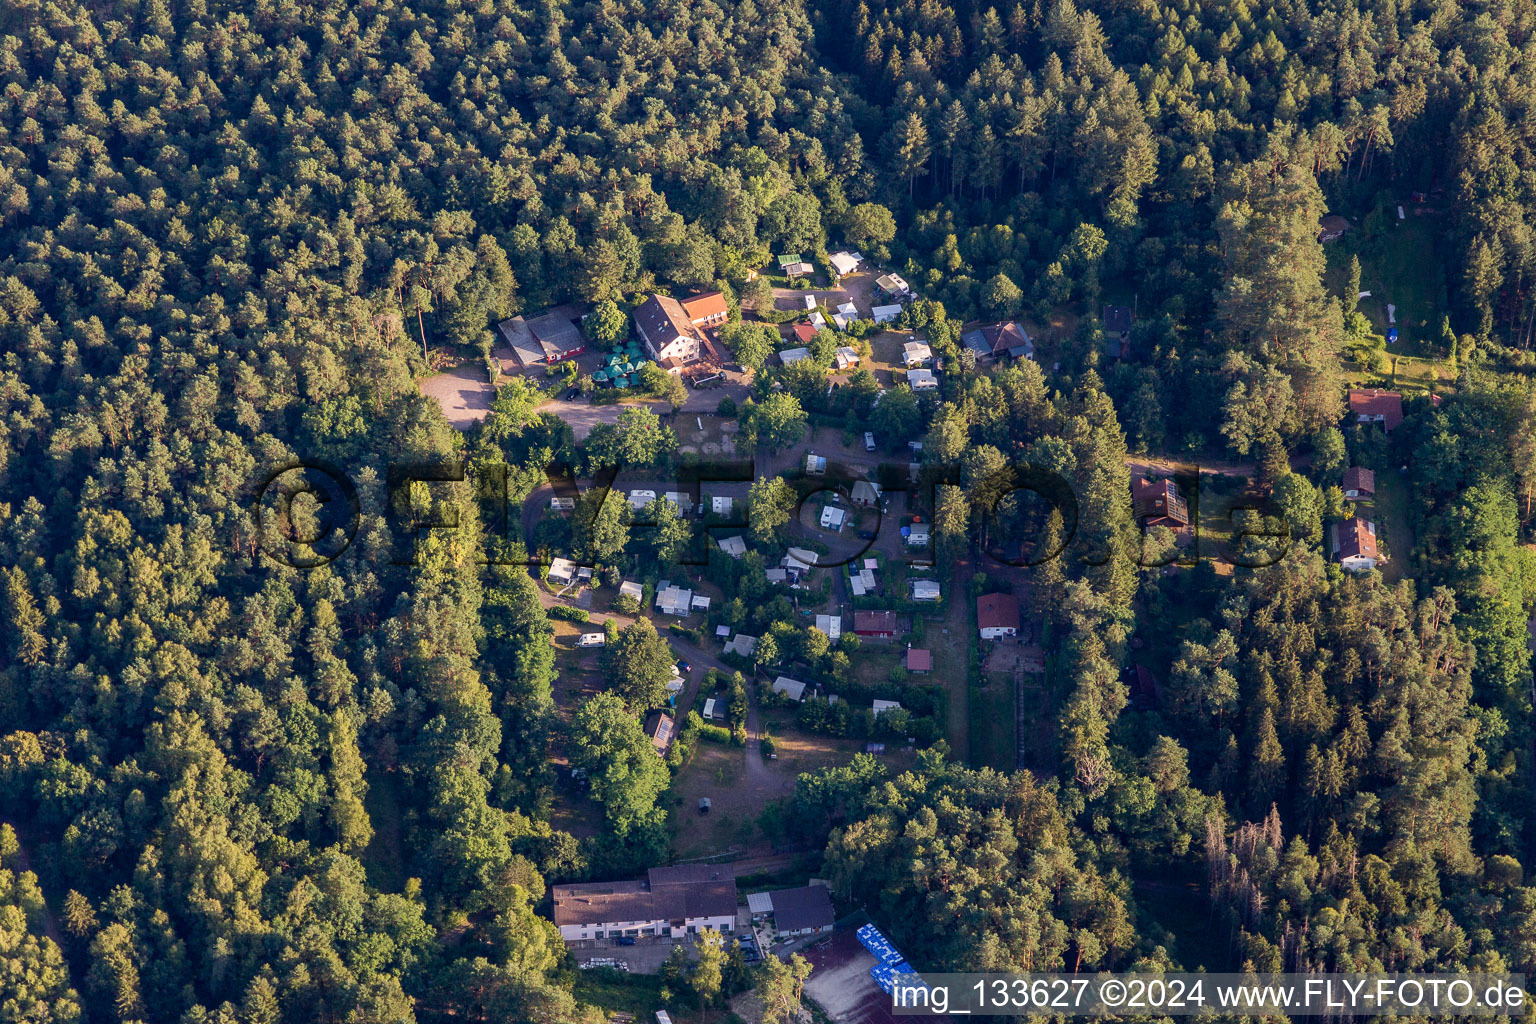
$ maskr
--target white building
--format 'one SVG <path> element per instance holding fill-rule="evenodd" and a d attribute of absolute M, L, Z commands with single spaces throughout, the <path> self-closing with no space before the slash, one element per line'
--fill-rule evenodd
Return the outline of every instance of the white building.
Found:
<path fill-rule="evenodd" d="M 910 600 L 927 602 L 939 600 L 941 595 L 940 585 L 937 581 L 926 579 L 912 579 L 910 583 Z"/>
<path fill-rule="evenodd" d="M 721 550 L 734 559 L 739 559 L 743 557 L 747 550 L 744 538 L 740 536 L 733 536 L 721 539 L 717 542 Z"/>
<path fill-rule="evenodd" d="M 904 344 L 903 349 L 903 357 L 904 365 L 909 368 L 923 365 L 932 360 L 931 346 L 924 342 L 911 341 Z"/>
<path fill-rule="evenodd" d="M 835 365 L 837 370 L 842 371 L 858 366 L 860 359 L 857 351 L 850 347 L 844 346 L 838 348 L 835 353 Z"/>
<path fill-rule="evenodd" d="M 787 366 L 799 361 L 810 358 L 810 353 L 808 348 L 804 347 L 796 347 L 779 352 L 779 357 L 783 365 Z"/>
<path fill-rule="evenodd" d="M 566 943 L 640 935 L 685 939 L 709 928 L 727 934 L 734 930 L 737 910 L 737 892 L 733 866 L 723 865 L 686 865 L 650 868 L 645 880 L 584 883 L 552 886 L 553 919 Z"/>
<path fill-rule="evenodd" d="M 901 313 L 902 307 L 898 304 L 874 306 L 871 311 L 873 321 L 877 324 L 892 323 Z"/>
<path fill-rule="evenodd" d="M 924 368 L 915 368 L 907 371 L 908 384 L 915 391 L 924 391 L 933 390 L 938 387 L 938 380 L 931 370 Z"/>
<path fill-rule="evenodd" d="M 825 458 L 814 454 L 807 454 L 805 462 L 805 470 L 808 475 L 825 475 L 827 462 Z"/>
<path fill-rule="evenodd" d="M 894 701 L 878 699 L 873 699 L 873 715 L 878 718 L 882 714 L 889 711 L 897 710 L 901 710 L 901 703 Z"/>
<path fill-rule="evenodd" d="M 820 518 L 820 525 L 822 529 L 840 532 L 843 528 L 846 517 L 845 510 L 829 505 L 822 508 Z"/>
<path fill-rule="evenodd" d="M 914 523 L 909 528 L 905 541 L 908 547 L 921 548 L 929 546 L 931 537 L 931 528 L 929 523 Z"/>
<path fill-rule="evenodd" d="M 873 507 L 879 503 L 881 491 L 878 485 L 872 482 L 864 480 L 859 480 L 854 483 L 851 493 L 853 505 L 864 507 Z"/>
<path fill-rule="evenodd" d="M 641 489 L 630 490 L 628 497 L 628 501 L 633 511 L 640 511 L 657 498 L 655 490 Z"/>
<path fill-rule="evenodd" d="M 691 591 L 670 584 L 658 590 L 656 597 L 655 604 L 658 610 L 665 614 L 682 617 L 689 614 L 692 608 L 693 595 Z"/>
<path fill-rule="evenodd" d="M 653 295 L 633 311 L 635 327 L 649 355 L 659 364 L 670 370 L 698 360 L 706 353 L 703 339 L 688 313 L 679 301 L 669 296 Z"/>
<path fill-rule="evenodd" d="M 717 496 L 711 498 L 711 510 L 713 514 L 720 516 L 729 516 L 733 507 L 733 499 L 730 497 L 721 497 Z"/>
<path fill-rule="evenodd" d="M 841 277 L 851 274 L 857 269 L 859 261 L 855 256 L 846 251 L 840 251 L 829 255 L 829 261 L 837 275 Z"/>
<path fill-rule="evenodd" d="M 619 587 L 620 595 L 631 598 L 638 603 L 643 602 L 643 586 L 639 582 L 631 581 L 623 581 Z"/>
<path fill-rule="evenodd" d="M 817 552 L 808 549 L 797 547 L 789 547 L 787 550 L 789 556 L 809 567 L 816 565 L 820 557 Z"/>
<path fill-rule="evenodd" d="M 815 618 L 815 627 L 828 636 L 829 640 L 835 643 L 840 639 L 842 619 L 840 615 L 817 614 Z"/>
<path fill-rule="evenodd" d="M 572 561 L 562 558 L 553 558 L 551 562 L 548 573 L 548 582 L 564 585 L 570 584 L 575 578 L 577 566 Z"/>

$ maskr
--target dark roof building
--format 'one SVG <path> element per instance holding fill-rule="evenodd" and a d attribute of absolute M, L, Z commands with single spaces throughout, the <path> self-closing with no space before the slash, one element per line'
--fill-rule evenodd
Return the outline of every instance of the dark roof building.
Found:
<path fill-rule="evenodd" d="M 725 865 L 690 865 L 651 868 L 645 879 L 552 886 L 553 920 L 567 940 L 590 937 L 591 929 L 628 928 L 661 934 L 668 930 L 698 930 L 705 926 L 731 930 L 738 902 L 733 866 Z"/>
<path fill-rule="evenodd" d="M 1346 497 L 1370 499 L 1374 497 L 1374 475 L 1373 471 L 1359 467 L 1350 467 L 1343 473 L 1342 486 Z"/>
<path fill-rule="evenodd" d="M 906 667 L 909 672 L 926 673 L 932 670 L 932 657 L 930 649 L 908 648 L 906 655 Z"/>
<path fill-rule="evenodd" d="M 1152 481 L 1142 478 L 1132 482 L 1133 512 L 1146 526 L 1165 525 L 1175 529 L 1186 527 L 1190 521 L 1187 503 L 1180 493 L 1176 483 L 1170 479 Z"/>
<path fill-rule="evenodd" d="M 965 347 L 976 353 L 978 359 L 1009 357 L 1014 358 L 1032 358 L 1035 352 L 1033 339 L 1018 321 L 1005 321 L 999 323 L 980 326 L 964 334 L 962 338 Z"/>
<path fill-rule="evenodd" d="M 512 349 L 522 365 L 551 364 L 585 351 L 586 340 L 579 327 L 581 312 L 576 306 L 562 305 L 550 309 L 536 316 L 528 317 L 516 316 L 498 324 L 498 330 Z"/>
<path fill-rule="evenodd" d="M 1120 336 L 1128 334 L 1132 328 L 1134 317 L 1131 307 L 1115 305 L 1103 305 L 1101 321 L 1104 330 L 1107 334 Z"/>
<path fill-rule="evenodd" d="M 898 619 L 895 611 L 885 610 L 855 610 L 853 618 L 854 622 L 854 631 L 857 635 L 875 637 L 895 637 L 898 625 Z"/>
<path fill-rule="evenodd" d="M 775 930 L 781 934 L 810 934 L 832 930 L 836 920 L 834 909 L 827 887 L 819 885 L 810 885 L 791 889 L 777 890 L 770 893 Z"/>
<path fill-rule="evenodd" d="M 1318 239 L 1321 243 L 1338 239 L 1351 229 L 1352 225 L 1344 217 L 1337 215 L 1327 215 L 1320 219 Z"/>

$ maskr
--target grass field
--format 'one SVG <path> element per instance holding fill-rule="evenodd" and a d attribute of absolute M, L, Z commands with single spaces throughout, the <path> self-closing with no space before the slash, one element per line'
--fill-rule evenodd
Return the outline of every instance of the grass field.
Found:
<path fill-rule="evenodd" d="M 1410 392 L 1443 389 L 1453 378 L 1445 362 L 1440 330 L 1448 301 L 1443 261 L 1436 257 L 1436 217 L 1415 215 L 1398 222 L 1394 206 L 1390 211 L 1386 229 L 1372 235 L 1359 228 L 1327 247 L 1328 267 L 1325 279 L 1329 292 L 1338 296 L 1345 289 L 1351 255 L 1358 255 L 1361 263 L 1361 290 L 1372 293 L 1359 301 L 1358 309 L 1371 323 L 1376 334 L 1384 338 L 1389 323 L 1387 305 L 1393 304 L 1400 339 L 1385 350 L 1391 362 L 1385 372 L 1376 372 L 1346 359 L 1344 367 L 1349 386 L 1392 387 Z"/>
<path fill-rule="evenodd" d="M 636 1024 L 654 1024 L 656 1010 L 665 1009 L 675 1024 L 701 1024 L 705 1019 L 687 996 L 677 994 L 666 1000 L 662 998 L 663 981 L 659 975 L 627 974 L 610 970 L 578 971 L 573 993 L 578 1002 L 599 1006 L 607 1015 L 616 1012 L 632 1014 Z M 709 1011 L 707 1020 L 716 1024 L 740 1024 L 740 1019 L 722 1006 Z"/>
<path fill-rule="evenodd" d="M 796 728 L 793 710 L 775 709 L 761 712 L 762 723 L 774 740 L 776 760 L 764 760 L 761 773 L 748 770 L 748 751 L 736 746 L 700 741 L 690 762 L 674 775 L 670 808 L 673 854 L 684 859 L 743 851 L 766 842 L 757 821 L 769 802 L 790 795 L 800 774 L 847 763 L 864 748 L 863 741 L 812 734 Z M 907 769 L 916 758 L 902 745 L 891 744 L 881 758 L 893 775 Z M 711 798 L 711 813 L 702 816 L 697 809 L 699 797 Z"/>
<path fill-rule="evenodd" d="M 1012 681 L 994 677 L 985 686 L 971 688 L 969 695 L 970 725 L 970 739 L 969 762 L 974 767 L 991 767 L 1001 771 L 1012 771 L 1016 767 L 1015 714 L 1015 701 Z"/>
<path fill-rule="evenodd" d="M 1395 583 L 1411 572 L 1411 558 L 1415 541 L 1413 530 L 1409 518 L 1409 498 L 1407 480 L 1393 468 L 1388 467 L 1376 472 L 1376 493 L 1374 502 L 1365 504 L 1361 509 L 1361 514 L 1370 517 L 1374 511 L 1379 533 L 1384 533 L 1390 558 L 1381 568 L 1384 579 Z"/>

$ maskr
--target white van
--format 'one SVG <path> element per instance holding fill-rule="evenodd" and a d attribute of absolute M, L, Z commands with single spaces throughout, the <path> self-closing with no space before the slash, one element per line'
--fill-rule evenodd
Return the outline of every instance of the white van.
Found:
<path fill-rule="evenodd" d="M 578 646 L 583 648 L 602 647 L 606 645 L 606 635 L 601 632 L 590 633 L 582 634 L 578 641 Z"/>
<path fill-rule="evenodd" d="M 874 452 L 876 448 L 875 438 L 872 432 L 866 432 L 864 435 L 865 448 L 867 452 Z"/>

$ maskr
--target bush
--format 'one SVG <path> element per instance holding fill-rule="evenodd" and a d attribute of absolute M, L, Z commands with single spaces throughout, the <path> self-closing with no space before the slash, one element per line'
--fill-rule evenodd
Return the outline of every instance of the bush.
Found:
<path fill-rule="evenodd" d="M 715 743 L 726 744 L 732 743 L 732 734 L 729 729 L 705 722 L 701 718 L 698 730 L 699 738 Z"/>
<path fill-rule="evenodd" d="M 764 735 L 761 740 L 760 744 L 763 755 L 766 756 L 774 754 L 776 750 L 776 746 L 772 737 L 768 735 Z"/>
<path fill-rule="evenodd" d="M 588 610 L 561 605 L 554 605 L 547 610 L 548 618 L 559 619 L 579 623 L 586 623 L 590 621 L 590 615 Z"/>

